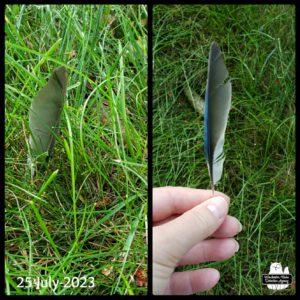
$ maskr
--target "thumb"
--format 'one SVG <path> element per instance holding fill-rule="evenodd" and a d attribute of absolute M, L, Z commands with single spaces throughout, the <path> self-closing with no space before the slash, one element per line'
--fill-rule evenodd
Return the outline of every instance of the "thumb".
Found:
<path fill-rule="evenodd" d="M 217 196 L 218 197 L 211 198 L 194 207 L 175 219 L 169 222 L 159 226 L 157 226 L 153 229 L 161 232 L 158 234 L 154 234 L 153 243 L 154 253 L 158 251 L 165 264 L 175 267 L 183 255 L 194 246 L 215 232 L 222 223 L 228 211 L 228 203 L 224 198 Z"/>

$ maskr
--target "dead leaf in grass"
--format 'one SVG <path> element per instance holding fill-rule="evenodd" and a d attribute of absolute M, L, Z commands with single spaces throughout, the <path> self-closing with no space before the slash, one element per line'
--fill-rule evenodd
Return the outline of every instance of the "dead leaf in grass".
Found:
<path fill-rule="evenodd" d="M 108 276 L 110 275 L 113 269 L 113 266 L 109 266 L 111 267 L 106 268 L 101 271 L 103 275 Z"/>

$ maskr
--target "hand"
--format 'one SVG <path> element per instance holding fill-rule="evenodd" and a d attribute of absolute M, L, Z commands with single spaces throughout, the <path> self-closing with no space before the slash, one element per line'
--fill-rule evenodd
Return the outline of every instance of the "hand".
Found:
<path fill-rule="evenodd" d="M 202 190 L 178 187 L 153 188 L 153 291 L 155 295 L 164 294 L 177 294 L 186 295 L 210 289 L 219 281 L 220 275 L 216 269 L 208 268 L 182 272 L 174 272 L 175 268 L 182 265 L 197 264 L 210 261 L 218 261 L 227 259 L 231 257 L 238 251 L 239 245 L 232 237 L 241 231 L 242 227 L 237 219 L 228 215 L 229 197 L 219 192 L 215 192 L 213 199 L 211 190 Z M 210 236 L 214 238 L 207 239 Z"/>

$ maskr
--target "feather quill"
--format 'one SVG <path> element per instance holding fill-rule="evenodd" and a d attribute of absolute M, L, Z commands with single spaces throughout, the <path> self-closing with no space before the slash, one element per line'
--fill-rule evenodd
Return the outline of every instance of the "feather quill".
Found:
<path fill-rule="evenodd" d="M 204 131 L 204 139 L 205 155 L 209 173 L 212 192 L 214 195 L 214 185 L 220 180 L 223 171 L 224 155 L 224 151 L 223 149 L 225 137 L 225 133 L 231 102 L 231 83 L 228 79 L 228 72 L 225 65 L 222 53 L 217 43 L 212 43 L 209 54 L 208 69 L 208 76 L 205 97 Z"/>

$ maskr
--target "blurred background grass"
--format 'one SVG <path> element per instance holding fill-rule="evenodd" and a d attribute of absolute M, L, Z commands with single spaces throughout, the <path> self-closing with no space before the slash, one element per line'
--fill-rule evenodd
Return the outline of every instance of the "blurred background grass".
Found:
<path fill-rule="evenodd" d="M 5 205 L 6 245 L 5 249 L 6 291 L 7 295 L 34 294 L 96 295 L 117 294 L 145 294 L 147 281 L 147 246 L 146 242 L 147 182 L 147 7 L 143 5 L 6 5 L 5 10 L 5 156 L 6 201 Z M 59 66 L 65 66 L 69 73 L 69 85 L 61 123 L 61 133 L 54 150 L 54 155 L 45 173 L 39 173 L 31 185 L 27 164 L 28 112 L 32 98 L 45 83 L 54 69 Z M 39 289 L 18 287 L 17 277 L 46 279 L 50 278 L 65 283 L 65 277 L 94 277 L 95 288 L 66 288 L 62 285 L 55 291 L 50 288 Z M 72 150 L 69 157 L 66 151 L 68 147 Z"/>
<path fill-rule="evenodd" d="M 291 274 L 295 277 L 295 100 L 295 6 L 288 5 L 155 5 L 153 16 L 153 186 L 184 186 L 204 189 L 209 188 L 209 178 L 204 155 L 203 140 L 203 117 L 190 106 L 184 93 L 184 89 L 187 85 L 204 99 L 207 71 L 207 62 L 210 45 L 214 41 L 218 43 L 224 53 L 226 63 L 232 82 L 232 106 L 229 116 L 225 139 L 225 159 L 223 176 L 216 189 L 225 193 L 231 197 L 230 214 L 237 217 L 243 225 L 243 230 L 237 237 L 241 248 L 236 256 L 224 262 L 208 263 L 203 266 L 212 266 L 220 270 L 221 278 L 216 287 L 203 294 L 212 295 L 228 295 L 295 294 L 295 283 L 286 290 L 273 292 L 262 285 L 262 274 L 269 272 L 270 264 L 274 262 L 281 262 L 283 267 L 288 266 Z"/>

